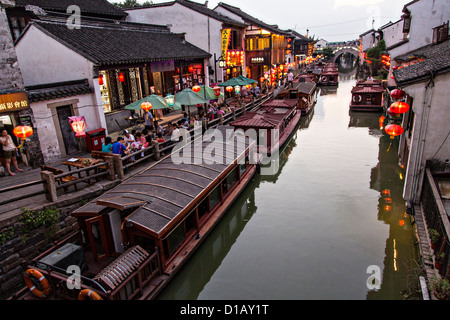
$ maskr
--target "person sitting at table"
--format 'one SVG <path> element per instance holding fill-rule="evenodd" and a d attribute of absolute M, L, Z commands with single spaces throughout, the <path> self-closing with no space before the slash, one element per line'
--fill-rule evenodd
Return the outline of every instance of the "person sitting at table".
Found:
<path fill-rule="evenodd" d="M 129 154 L 130 149 L 124 145 L 124 138 L 122 137 L 118 137 L 116 142 L 112 145 L 112 153 L 115 154 L 122 156 L 125 154 Z"/>
<path fill-rule="evenodd" d="M 163 134 L 164 133 L 164 129 L 156 120 L 154 123 L 156 135 L 160 134 L 159 133 Z"/>
<path fill-rule="evenodd" d="M 173 126 L 172 122 L 168 122 L 168 123 L 165 129 L 164 135 L 167 136 L 171 136 L 173 130 Z"/>
<path fill-rule="evenodd" d="M 153 142 L 154 143 L 158 141 L 154 139 L 152 135 L 150 135 L 150 134 L 145 137 L 146 141 L 146 142 L 143 147 L 143 148 L 147 148 L 151 146 Z"/>
<path fill-rule="evenodd" d="M 125 130 L 125 135 L 124 139 L 125 141 L 125 145 L 130 145 L 135 141 L 135 137 L 127 130 Z"/>
<path fill-rule="evenodd" d="M 102 152 L 111 153 L 112 153 L 112 138 L 109 136 L 105 138 L 105 142 L 102 145 Z"/>
<path fill-rule="evenodd" d="M 176 124 L 173 125 L 174 128 L 171 135 L 171 139 L 172 143 L 176 143 L 180 141 L 180 138 L 181 134 L 178 128 L 178 125 Z"/>

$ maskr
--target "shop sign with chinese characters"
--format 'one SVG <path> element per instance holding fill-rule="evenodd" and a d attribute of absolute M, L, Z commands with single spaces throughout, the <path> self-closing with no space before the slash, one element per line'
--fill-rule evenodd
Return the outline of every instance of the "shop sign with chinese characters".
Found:
<path fill-rule="evenodd" d="M 26 92 L 19 92 L 15 93 L 7 94 L 0 95 L 0 113 L 12 112 L 22 110 L 28 108 L 29 108 L 29 104 Z"/>

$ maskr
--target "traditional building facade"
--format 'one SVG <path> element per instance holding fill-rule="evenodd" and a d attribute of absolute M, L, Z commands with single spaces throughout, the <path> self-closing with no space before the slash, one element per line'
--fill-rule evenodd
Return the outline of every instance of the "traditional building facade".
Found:
<path fill-rule="evenodd" d="M 290 35 L 289 32 L 280 29 L 275 25 L 270 25 L 255 18 L 244 12 L 239 8 L 220 2 L 213 10 L 232 19 L 247 25 L 245 32 L 245 42 L 246 76 L 256 80 L 258 80 L 266 74 L 270 75 L 270 80 L 274 81 L 280 77 L 284 70 L 282 69 L 286 62 L 286 57 L 287 39 Z"/>
<path fill-rule="evenodd" d="M 12 9 L 15 5 L 15 1 L 5 0 L 0 1 L 0 43 L 4 46 L 0 53 L 0 129 L 6 129 L 15 142 L 16 146 L 20 145 L 21 141 L 14 136 L 13 131 L 14 127 L 22 124 L 27 125 L 33 128 L 33 133 L 26 145 L 26 149 L 22 149 L 19 160 L 26 164 L 34 167 L 42 163 L 42 153 L 40 147 L 38 135 L 38 131 L 25 89 L 24 82 L 15 50 L 9 26 L 6 10 Z M 3 166 L 4 164 L 3 153 L 1 153 L 1 160 Z"/>
<path fill-rule="evenodd" d="M 174 93 L 173 89 L 181 74 L 196 66 L 202 74 L 206 67 L 206 62 L 211 55 L 187 42 L 182 36 L 172 33 L 164 26 L 128 23 L 124 21 L 108 21 L 84 20 L 80 29 L 68 29 L 65 21 L 51 18 L 42 18 L 31 21 L 16 42 L 16 50 L 24 77 L 24 83 L 32 98 L 31 107 L 36 115 L 36 121 L 45 139 L 41 139 L 42 148 L 46 162 L 56 161 L 62 157 L 78 152 L 81 148 L 68 122 L 68 116 L 85 116 L 88 130 L 105 129 L 106 133 L 117 131 L 123 125 L 127 125 L 126 120 L 132 113 L 128 110 L 124 110 L 125 106 L 153 93 L 164 96 L 169 93 Z M 56 135 L 58 139 L 46 139 Z"/>
<path fill-rule="evenodd" d="M 184 0 L 177 0 L 169 2 L 128 8 L 124 9 L 128 16 L 126 21 L 142 23 L 154 23 L 168 26 L 172 32 L 183 34 L 187 41 L 207 52 L 211 53 L 211 57 L 208 62 L 205 72 L 201 74 L 196 72 L 190 75 L 186 73 L 181 76 L 186 80 L 182 88 L 176 88 L 179 90 L 198 84 L 205 82 L 209 85 L 212 83 L 222 82 L 242 74 L 245 70 L 244 49 L 244 31 L 246 24 L 242 22 L 238 22 L 214 11 L 207 7 L 207 3 L 201 4 L 192 1 Z M 222 40 L 226 41 L 225 47 L 222 46 Z"/>

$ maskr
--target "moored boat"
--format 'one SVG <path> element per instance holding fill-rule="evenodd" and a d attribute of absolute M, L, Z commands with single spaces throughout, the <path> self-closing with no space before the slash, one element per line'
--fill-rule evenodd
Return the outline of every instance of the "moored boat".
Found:
<path fill-rule="evenodd" d="M 297 99 L 298 103 L 297 102 L 297 107 L 301 112 L 302 115 L 309 113 L 314 106 L 316 101 L 316 83 L 312 81 L 306 82 L 294 82 L 292 88 L 287 88 L 277 94 L 277 99 Z"/>
<path fill-rule="evenodd" d="M 359 80 L 356 84 L 351 90 L 352 98 L 349 107 L 351 111 L 362 111 L 377 112 L 383 110 L 384 103 L 383 96 L 385 89 L 383 82 L 380 80 Z"/>
<path fill-rule="evenodd" d="M 334 63 L 327 63 L 323 69 L 322 70 L 320 76 L 320 80 L 319 84 L 325 86 L 334 86 L 338 85 L 339 72 L 336 64 Z"/>
<path fill-rule="evenodd" d="M 281 148 L 291 136 L 294 133 L 301 116 L 301 111 L 297 109 L 298 99 L 270 99 L 265 102 L 255 111 L 246 113 L 234 121 L 229 124 L 236 129 L 241 129 L 245 131 L 254 130 L 257 134 L 257 146 L 258 154 L 265 156 L 270 156 Z"/>
<path fill-rule="evenodd" d="M 96 300 L 136 300 L 153 299 L 175 275 L 216 225 L 256 172 L 256 165 L 253 159 L 256 141 L 236 133 L 231 126 L 218 128 L 202 139 L 187 143 L 180 149 L 175 148 L 171 154 L 139 173 L 125 180 L 118 186 L 106 192 L 94 200 L 72 212 L 72 216 L 77 218 L 80 229 L 28 263 L 25 278 L 28 288 L 23 288 L 10 299 L 36 299 L 43 298 L 61 300 L 91 299 Z M 80 281 L 77 286 L 71 281 L 77 277 Z M 82 274 L 73 274 L 78 269 Z"/>

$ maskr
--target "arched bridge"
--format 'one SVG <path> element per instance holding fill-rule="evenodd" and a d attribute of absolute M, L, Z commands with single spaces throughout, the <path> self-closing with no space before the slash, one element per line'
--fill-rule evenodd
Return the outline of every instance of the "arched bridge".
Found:
<path fill-rule="evenodd" d="M 353 55 L 357 58 L 359 57 L 359 48 L 356 46 L 352 46 L 349 45 L 345 46 L 339 46 L 335 47 L 333 51 L 334 57 L 334 62 L 336 62 L 339 56 L 345 53 L 349 53 Z"/>

